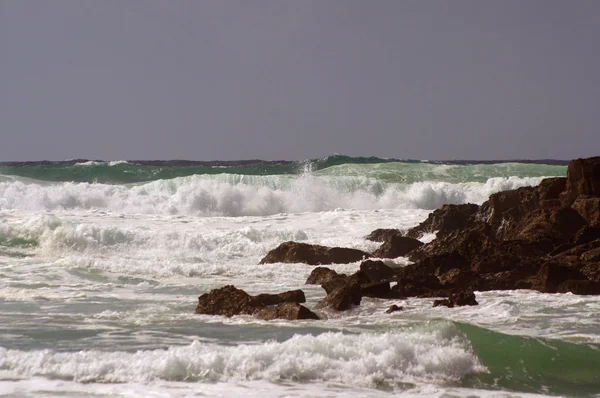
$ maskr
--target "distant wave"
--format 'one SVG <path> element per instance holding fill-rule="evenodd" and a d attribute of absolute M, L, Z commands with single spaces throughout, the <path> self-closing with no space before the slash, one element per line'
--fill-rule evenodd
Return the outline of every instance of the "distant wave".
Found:
<path fill-rule="evenodd" d="M 29 162 L 0 162 L 0 175 L 25 177 L 41 181 L 58 182 L 94 182 L 114 184 L 133 183 L 170 179 L 194 175 L 235 174 L 252 176 L 299 175 L 310 173 L 330 175 L 366 176 L 387 182 L 410 183 L 420 181 L 464 182 L 475 181 L 482 182 L 491 177 L 532 177 L 562 175 L 566 172 L 565 161 L 548 160 L 538 161 L 533 160 L 513 161 L 426 161 L 403 159 L 387 159 L 375 157 L 352 157 L 341 155 L 333 155 L 322 158 L 299 161 L 264 161 L 260 160 L 216 161 L 152 160 L 148 161 L 132 160 L 107 161 L 77 159 L 53 162 L 49 161 Z"/>
<path fill-rule="evenodd" d="M 482 203 L 494 192 L 537 184 L 542 177 L 492 177 L 482 182 L 472 181 L 468 182 L 420 181 L 408 183 L 389 183 L 376 178 L 357 176 L 311 175 L 292 176 L 288 175 L 270 176 L 258 176 L 238 174 L 219 174 L 215 175 L 197 175 L 137 184 L 117 185 L 94 183 L 37 183 L 30 181 L 11 180 L 0 182 L 0 209 L 15 209 L 41 211 L 82 210 L 98 209 L 131 214 L 153 214 L 211 216 L 261 216 L 284 213 L 327 211 L 340 208 L 364 210 L 401 208 L 434 209 L 446 203 Z"/>

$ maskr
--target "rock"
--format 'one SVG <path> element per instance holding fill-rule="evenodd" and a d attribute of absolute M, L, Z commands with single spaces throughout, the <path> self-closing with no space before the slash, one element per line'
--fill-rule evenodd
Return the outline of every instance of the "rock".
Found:
<path fill-rule="evenodd" d="M 450 308 L 457 306 L 463 306 L 470 305 L 468 306 L 478 305 L 475 295 L 472 291 L 468 290 L 457 293 L 451 294 L 448 299 L 438 299 L 433 302 L 433 307 L 442 306 L 446 306 Z"/>
<path fill-rule="evenodd" d="M 556 177 L 554 178 L 547 178 L 542 180 L 537 187 L 538 192 L 540 200 L 550 200 L 559 199 L 561 193 L 565 191 L 566 188 L 567 178 L 563 177 Z"/>
<path fill-rule="evenodd" d="M 318 309 L 327 308 L 331 308 L 338 311 L 344 311 L 349 309 L 354 305 L 359 305 L 361 301 L 361 290 L 360 283 L 353 278 L 347 278 L 345 283 L 342 284 L 328 294 L 316 307 Z"/>
<path fill-rule="evenodd" d="M 315 319 L 310 311 L 298 303 L 305 302 L 305 298 L 304 293 L 300 290 L 296 290 L 285 292 L 278 294 L 262 294 L 255 296 L 251 296 L 244 291 L 231 285 L 228 285 L 221 288 L 212 290 L 208 293 L 201 295 L 198 299 L 198 303 L 195 312 L 199 314 L 216 315 L 231 317 L 237 315 L 256 315 L 263 319 L 272 319 L 276 318 L 289 319 Z"/>
<path fill-rule="evenodd" d="M 377 282 L 373 283 L 361 284 L 360 287 L 361 296 L 366 297 L 384 298 L 388 298 L 390 293 L 390 286 L 389 282 Z"/>
<path fill-rule="evenodd" d="M 423 243 L 417 239 L 406 237 L 399 235 L 393 235 L 384 241 L 384 243 L 372 254 L 376 257 L 383 258 L 394 258 L 404 256 L 413 250 L 423 245 Z"/>
<path fill-rule="evenodd" d="M 532 288 L 544 293 L 556 293 L 560 285 L 567 280 L 587 280 L 586 276 L 576 269 L 560 263 L 552 262 L 546 262 L 541 268 L 536 277 L 536 279 L 532 286 Z"/>
<path fill-rule="evenodd" d="M 255 307 L 261 307 L 279 304 L 285 302 L 302 303 L 306 302 L 305 296 L 303 291 L 298 289 L 298 290 L 289 291 L 277 294 L 260 294 L 256 296 L 251 297 L 250 304 Z"/>
<path fill-rule="evenodd" d="M 251 314 L 254 308 L 250 306 L 251 296 L 242 290 L 230 285 L 215 289 L 200 296 L 195 312 L 199 314 L 216 315 L 220 315 L 229 317 L 242 314 Z"/>
<path fill-rule="evenodd" d="M 368 253 L 355 249 L 347 248 L 329 247 L 289 241 L 281 244 L 276 248 L 270 251 L 260 262 L 260 264 L 273 263 L 305 263 L 310 265 L 331 264 L 343 264 L 356 262 L 372 256 Z"/>
<path fill-rule="evenodd" d="M 600 263 L 600 248 L 594 248 L 583 253 L 580 257 L 581 260 L 587 262 L 593 262 Z"/>
<path fill-rule="evenodd" d="M 388 281 L 396 277 L 397 275 L 395 270 L 381 261 L 367 260 L 360 264 L 360 269 L 367 277 L 370 282 Z"/>
<path fill-rule="evenodd" d="M 387 239 L 392 236 L 398 235 L 402 235 L 402 232 L 398 229 L 376 229 L 366 236 L 365 237 L 366 240 L 368 240 L 376 242 L 383 242 Z"/>
<path fill-rule="evenodd" d="M 567 280 L 560 284 L 557 290 L 558 293 L 565 293 L 570 292 L 574 294 L 583 295 L 600 295 L 600 282 L 596 281 L 586 280 Z"/>
<path fill-rule="evenodd" d="M 404 308 L 401 306 L 399 306 L 395 304 L 393 305 L 392 305 L 384 312 L 388 314 L 395 312 L 400 311 L 402 311 Z"/>
<path fill-rule="evenodd" d="M 318 320 L 319 318 L 317 315 L 305 307 L 297 303 L 291 302 L 285 302 L 278 304 L 265 307 L 258 310 L 255 315 L 257 317 L 264 320 L 281 319 L 292 320 L 313 319 Z"/>
<path fill-rule="evenodd" d="M 591 196 L 600 197 L 600 157 L 591 157 L 593 158 L 577 159 L 573 160 L 569 163 L 567 171 L 567 180 L 565 192 L 561 195 L 561 199 L 567 204 L 571 204 L 576 197 L 581 196 Z"/>
<path fill-rule="evenodd" d="M 577 198 L 573 203 L 571 207 L 575 211 L 592 227 L 600 227 L 600 198 Z"/>
<path fill-rule="evenodd" d="M 307 280 L 304 284 L 322 284 L 327 282 L 339 276 L 340 276 L 337 272 L 333 270 L 326 267 L 317 267 L 312 271 Z"/>
<path fill-rule="evenodd" d="M 405 236 L 416 239 L 426 233 L 431 233 L 436 232 L 441 236 L 449 232 L 465 227 L 476 213 L 479 207 L 474 204 L 462 204 L 460 205 L 444 205 L 439 209 L 432 212 L 425 221 L 408 231 Z"/>

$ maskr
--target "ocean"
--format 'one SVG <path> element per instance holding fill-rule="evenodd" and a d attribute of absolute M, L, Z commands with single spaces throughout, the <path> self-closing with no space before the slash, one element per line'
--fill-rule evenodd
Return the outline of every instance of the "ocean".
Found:
<path fill-rule="evenodd" d="M 561 396 L 600 397 L 600 299 L 570 294 L 546 294 L 525 290 L 477 292 L 478 307 L 432 308 L 432 299 L 385 300 L 368 297 L 350 311 L 315 310 L 322 320 L 290 321 L 263 321 L 246 315 L 229 318 L 194 314 L 199 295 L 229 284 L 253 294 L 303 289 L 310 310 L 326 295 L 322 287 L 304 284 L 313 267 L 303 264 L 257 264 L 268 251 L 288 240 L 373 251 L 379 246 L 363 237 L 376 228 L 409 228 L 424 220 L 431 211 L 446 203 L 482 203 L 494 192 L 534 185 L 545 177 L 566 175 L 566 162 L 435 162 L 337 156 L 304 161 L 241 161 L 237 162 L 131 161 L 0 162 L 0 397 L 392 397 L 490 397 Z M 328 266 L 349 275 L 358 269 L 359 263 Z M 409 263 L 405 258 L 384 261 L 398 268 Z M 391 303 L 404 307 L 403 311 L 385 314 Z"/>

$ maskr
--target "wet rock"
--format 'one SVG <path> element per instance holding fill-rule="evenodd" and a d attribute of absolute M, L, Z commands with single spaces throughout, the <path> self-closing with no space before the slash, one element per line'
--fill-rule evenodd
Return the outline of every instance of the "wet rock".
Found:
<path fill-rule="evenodd" d="M 600 198 L 593 197 L 595 198 L 579 198 L 574 201 L 571 207 L 575 211 L 592 227 L 600 227 Z"/>
<path fill-rule="evenodd" d="M 433 302 L 433 307 L 442 306 L 446 306 L 450 308 L 457 306 L 468 306 L 478 305 L 475 295 L 472 291 L 469 290 L 451 294 L 448 299 L 438 299 Z"/>
<path fill-rule="evenodd" d="M 569 206 L 577 196 L 591 196 L 600 197 L 600 157 L 591 157 L 593 158 L 577 159 L 573 160 L 569 163 L 567 171 L 567 180 L 565 192 L 560 197 Z"/>
<path fill-rule="evenodd" d="M 289 241 L 281 244 L 276 248 L 270 251 L 260 262 L 260 264 L 273 263 L 305 263 L 310 265 L 333 264 L 343 264 L 355 262 L 371 257 L 370 254 L 356 249 L 333 247 L 329 247 Z"/>
<path fill-rule="evenodd" d="M 423 245 L 423 242 L 413 238 L 405 237 L 398 235 L 394 235 L 387 238 L 381 246 L 372 254 L 376 257 L 383 258 L 396 258 L 402 256 L 404 256 L 413 250 Z"/>
<path fill-rule="evenodd" d="M 459 205 L 444 205 L 430 214 L 426 220 L 417 226 L 409 230 L 405 236 L 416 239 L 427 233 L 432 233 L 437 231 L 438 235 L 442 236 L 447 233 L 465 227 L 476 213 L 478 209 L 477 204 L 463 204 Z"/>
<path fill-rule="evenodd" d="M 390 286 L 389 282 L 377 282 L 373 283 L 360 284 L 360 288 L 361 296 L 365 297 L 384 298 L 388 298 L 390 293 Z"/>
<path fill-rule="evenodd" d="M 397 275 L 395 270 L 381 261 L 367 260 L 360 264 L 360 269 L 367 277 L 370 282 L 388 281 L 396 277 Z"/>
<path fill-rule="evenodd" d="M 402 311 L 404 308 L 401 306 L 399 306 L 395 304 L 393 305 L 391 305 L 385 312 L 385 313 L 390 314 L 394 312 Z"/>
<path fill-rule="evenodd" d="M 532 288 L 544 293 L 556 293 L 560 285 L 567 280 L 587 280 L 586 276 L 576 269 L 564 264 L 553 262 L 546 262 L 541 268 L 536 277 L 536 279 L 532 286 Z"/>
<path fill-rule="evenodd" d="M 316 306 L 317 309 L 330 308 L 339 311 L 344 311 L 349 309 L 356 305 L 360 304 L 362 298 L 360 284 L 359 282 L 352 278 L 348 278 L 344 283 L 333 290 Z"/>
<path fill-rule="evenodd" d="M 298 318 L 301 317 L 310 317 L 311 315 L 306 313 L 309 310 L 297 304 L 305 301 L 304 293 L 300 290 L 289 291 L 278 294 L 262 294 L 255 296 L 251 296 L 244 291 L 231 285 L 228 285 L 221 288 L 212 290 L 208 293 L 201 295 L 198 299 L 198 303 L 195 312 L 199 314 L 214 315 L 219 315 L 229 317 L 237 315 L 255 315 L 260 314 L 261 319 L 275 319 L 272 317 L 281 317 L 284 319 L 317 319 L 315 318 Z"/>
<path fill-rule="evenodd" d="M 258 310 L 255 314 L 256 317 L 265 320 L 281 319 L 292 320 L 302 320 L 311 319 L 318 320 L 319 318 L 316 314 L 300 304 L 292 302 L 285 302 L 278 304 L 265 307 Z"/>
<path fill-rule="evenodd" d="M 557 290 L 558 293 L 565 293 L 570 292 L 574 294 L 583 295 L 600 295 L 600 282 L 596 281 L 586 280 L 567 280 L 560 284 Z"/>
<path fill-rule="evenodd" d="M 368 240 L 376 242 L 383 242 L 387 239 L 392 236 L 398 235 L 402 235 L 402 232 L 398 229 L 376 229 L 366 236 L 365 237 L 366 240 Z"/>
<path fill-rule="evenodd" d="M 337 272 L 333 270 L 326 267 L 316 267 L 311 273 L 308 278 L 305 284 L 322 284 L 340 276 Z"/>

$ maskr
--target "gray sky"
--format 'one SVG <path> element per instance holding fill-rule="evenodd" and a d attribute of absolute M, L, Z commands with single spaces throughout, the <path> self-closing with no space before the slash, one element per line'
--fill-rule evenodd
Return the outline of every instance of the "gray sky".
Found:
<path fill-rule="evenodd" d="M 256 158 L 293 160 L 339 153 L 348 155 L 442 159 L 574 158 L 600 154 L 600 0 L 456 0 L 450 1 L 404 0 L 174 0 L 0 0 L 0 161 L 82 158 L 105 159 L 166 159 L 227 160 Z"/>

